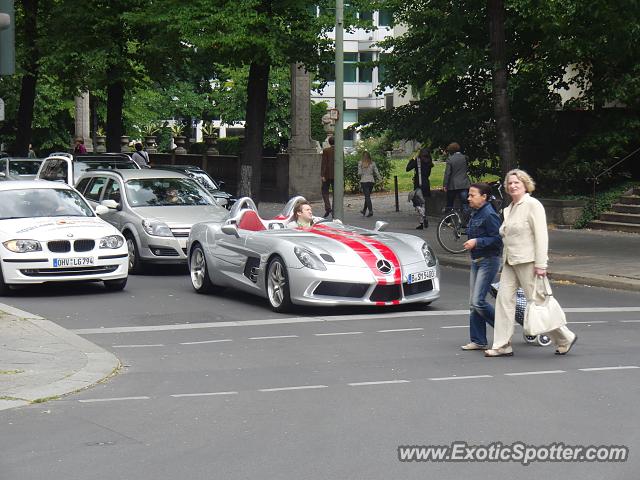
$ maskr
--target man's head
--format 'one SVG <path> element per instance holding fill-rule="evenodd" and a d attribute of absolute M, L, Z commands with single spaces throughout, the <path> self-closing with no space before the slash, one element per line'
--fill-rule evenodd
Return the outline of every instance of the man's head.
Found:
<path fill-rule="evenodd" d="M 142 151 L 143 147 L 142 143 L 138 142 L 136 143 L 135 144 L 135 150 L 139 152 Z"/>
<path fill-rule="evenodd" d="M 455 142 L 454 142 L 452 143 L 451 143 L 447 146 L 446 151 L 449 154 L 460 152 L 461 148 L 459 144 Z"/>
<path fill-rule="evenodd" d="M 313 214 L 311 205 L 307 201 L 302 201 L 295 206 L 294 212 L 294 216 L 296 221 L 300 223 L 308 224 L 312 223 L 313 219 Z"/>
<path fill-rule="evenodd" d="M 333 146 L 335 144 L 335 140 L 333 136 L 329 136 L 328 139 L 328 141 L 329 145 Z"/>

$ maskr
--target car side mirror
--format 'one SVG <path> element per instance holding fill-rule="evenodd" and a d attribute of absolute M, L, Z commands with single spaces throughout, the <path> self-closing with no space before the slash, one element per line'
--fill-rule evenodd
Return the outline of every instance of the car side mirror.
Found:
<path fill-rule="evenodd" d="M 388 226 L 388 222 L 382 221 L 376 221 L 374 229 L 374 231 L 381 231 L 381 232 L 386 230 Z"/>
<path fill-rule="evenodd" d="M 114 200 L 110 199 L 106 200 L 103 200 L 100 205 L 105 207 L 110 210 L 120 210 L 120 204 Z"/>
<path fill-rule="evenodd" d="M 103 205 L 96 205 L 95 209 L 95 213 L 99 216 L 108 213 L 110 209 L 107 207 Z"/>
<path fill-rule="evenodd" d="M 228 235 L 232 235 L 239 239 L 240 236 L 236 225 L 231 224 L 227 224 L 222 226 L 221 229 L 222 232 Z"/>

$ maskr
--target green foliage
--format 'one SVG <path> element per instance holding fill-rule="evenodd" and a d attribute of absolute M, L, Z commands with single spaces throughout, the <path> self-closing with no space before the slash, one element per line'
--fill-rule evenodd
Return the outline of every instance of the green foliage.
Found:
<path fill-rule="evenodd" d="M 610 210 L 611 206 L 618 200 L 620 196 L 635 186 L 639 186 L 638 182 L 629 181 L 625 181 L 614 186 L 606 190 L 596 191 L 595 204 L 591 196 L 589 203 L 584 209 L 581 217 L 576 222 L 574 226 L 576 228 L 585 228 L 589 222 L 598 218 L 601 213 Z"/>
<path fill-rule="evenodd" d="M 322 143 L 328 135 L 324 130 L 322 121 L 322 117 L 327 113 L 328 104 L 323 101 L 318 102 L 311 102 L 310 117 L 311 137 L 322 145 Z"/>
<path fill-rule="evenodd" d="M 216 146 L 221 156 L 222 155 L 230 155 L 239 156 L 241 151 L 243 139 L 244 138 L 232 136 L 228 137 L 219 138 L 216 143 Z"/>

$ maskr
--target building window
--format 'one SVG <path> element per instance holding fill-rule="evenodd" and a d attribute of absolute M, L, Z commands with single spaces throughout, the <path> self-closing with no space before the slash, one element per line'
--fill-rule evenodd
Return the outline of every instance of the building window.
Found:
<path fill-rule="evenodd" d="M 373 67 L 370 65 L 358 65 L 358 74 L 359 78 L 358 81 L 364 83 L 372 83 L 372 77 Z M 373 58 L 373 52 L 363 52 L 359 54 L 359 60 L 361 63 L 368 62 L 372 62 Z"/>
<path fill-rule="evenodd" d="M 344 82 L 357 82 L 357 71 L 358 53 L 346 52 L 344 54 Z"/>
<path fill-rule="evenodd" d="M 378 68 L 378 83 L 383 83 L 386 78 L 386 67 L 383 63 L 387 54 L 384 53 L 380 53 L 378 57 L 380 63 L 377 68 Z"/>
<path fill-rule="evenodd" d="M 359 12 L 359 19 L 365 21 L 373 21 L 373 12 L 369 11 L 365 11 L 363 12 Z"/>
<path fill-rule="evenodd" d="M 393 25 L 393 15 L 391 11 L 387 9 L 381 9 L 378 13 L 378 26 L 385 27 L 389 27 Z"/>
<path fill-rule="evenodd" d="M 346 123 L 356 123 L 358 120 L 358 111 L 356 110 L 344 110 L 343 113 L 343 121 Z"/>

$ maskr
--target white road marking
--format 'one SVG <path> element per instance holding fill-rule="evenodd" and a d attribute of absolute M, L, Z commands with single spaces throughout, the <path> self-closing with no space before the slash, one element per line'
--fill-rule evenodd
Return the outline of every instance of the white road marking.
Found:
<path fill-rule="evenodd" d="M 223 391 L 221 392 L 213 392 L 201 393 L 179 394 L 173 394 L 169 396 L 176 398 L 189 397 L 191 397 L 212 396 L 227 395 L 235 395 L 239 393 L 236 391 Z"/>
<path fill-rule="evenodd" d="M 595 324 L 608 323 L 608 321 L 567 321 L 567 324 Z"/>
<path fill-rule="evenodd" d="M 384 333 L 399 332 L 416 331 L 420 331 L 425 329 L 423 328 L 405 328 L 403 329 L 397 329 L 379 330 L 376 332 L 380 333 Z"/>
<path fill-rule="evenodd" d="M 494 376 L 490 375 L 477 375 L 475 376 L 461 376 L 445 377 L 433 378 L 429 378 L 429 380 L 437 381 L 450 380 L 474 379 L 481 378 L 491 378 Z"/>
<path fill-rule="evenodd" d="M 347 335 L 354 335 L 361 334 L 364 332 L 358 331 L 355 331 L 351 332 L 341 332 L 323 333 L 319 333 L 313 334 L 316 336 L 328 336 Z"/>
<path fill-rule="evenodd" d="M 253 337 L 249 337 L 249 340 L 255 340 L 272 339 L 291 338 L 298 338 L 298 335 L 283 335 L 279 336 L 267 336 Z"/>
<path fill-rule="evenodd" d="M 421 319 L 431 317 L 464 316 L 469 315 L 469 309 L 464 310 L 420 311 L 395 312 L 370 314 L 306 317 L 293 317 L 237 321 L 180 324 L 148 326 L 89 328 L 70 330 L 74 333 L 84 335 L 97 334 L 132 333 L 145 332 L 198 329 L 285 324 L 369 320 L 378 319 L 404 318 Z M 604 313 L 627 312 L 640 312 L 640 307 L 586 307 L 582 308 L 563 308 L 566 313 Z M 468 324 L 460 327 L 454 326 L 450 328 L 468 328 Z"/>
<path fill-rule="evenodd" d="M 640 320 L 620 320 L 620 322 L 625 323 L 640 323 Z"/>
<path fill-rule="evenodd" d="M 162 344 L 136 344 L 132 345 L 112 345 L 112 348 L 136 348 L 155 347 L 163 347 L 166 345 Z"/>
<path fill-rule="evenodd" d="M 374 385 L 391 384 L 410 383 L 410 381 L 408 380 L 389 380 L 387 381 L 380 381 L 360 382 L 348 383 L 349 386 L 363 386 Z"/>
<path fill-rule="evenodd" d="M 600 371 L 617 370 L 632 369 L 636 369 L 640 368 L 640 366 L 616 366 L 614 367 L 606 367 L 588 368 L 578 369 L 581 371 Z"/>
<path fill-rule="evenodd" d="M 559 373 L 566 373 L 566 371 L 560 370 L 552 370 L 550 371 L 536 371 L 522 372 L 506 373 L 503 375 L 510 376 L 515 376 L 534 375 L 550 374 Z"/>
<path fill-rule="evenodd" d="M 463 328 L 469 328 L 469 326 L 467 325 L 457 325 L 453 326 L 442 326 L 439 328 L 446 329 Z"/>
<path fill-rule="evenodd" d="M 117 401 L 140 400 L 148 400 L 151 398 L 147 396 L 137 396 L 135 397 L 117 397 L 111 398 L 93 399 L 89 399 L 79 400 L 79 402 L 84 403 L 108 402 L 113 401 Z"/>
<path fill-rule="evenodd" d="M 260 392 L 274 392 L 281 391 L 298 390 L 317 389 L 328 388 L 328 385 L 306 385 L 302 386 L 283 387 L 273 388 L 259 389 Z"/>
<path fill-rule="evenodd" d="M 234 341 L 231 339 L 222 339 L 218 340 L 199 341 L 193 342 L 185 342 L 179 344 L 181 345 L 192 345 L 207 344 L 214 343 L 229 342 Z"/>

